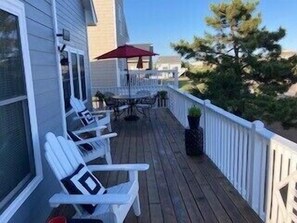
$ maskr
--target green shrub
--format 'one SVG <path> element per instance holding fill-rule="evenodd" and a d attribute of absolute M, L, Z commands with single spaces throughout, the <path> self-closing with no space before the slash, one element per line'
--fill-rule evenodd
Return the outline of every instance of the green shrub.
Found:
<path fill-rule="evenodd" d="M 200 117 L 201 115 L 201 111 L 199 107 L 196 107 L 195 105 L 191 107 L 188 109 L 188 115 L 192 117 Z"/>

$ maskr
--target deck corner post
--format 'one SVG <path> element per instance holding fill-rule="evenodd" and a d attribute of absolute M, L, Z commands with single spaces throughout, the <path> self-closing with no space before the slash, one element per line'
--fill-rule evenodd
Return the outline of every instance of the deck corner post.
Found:
<path fill-rule="evenodd" d="M 175 68 L 173 73 L 174 75 L 174 85 L 175 89 L 178 89 L 178 81 L 179 77 L 178 76 L 178 72 L 177 68 Z"/>
<path fill-rule="evenodd" d="M 250 148 L 248 154 L 249 159 L 248 168 L 249 173 L 248 174 L 248 191 L 247 189 L 248 197 L 248 202 L 254 210 L 258 213 L 259 205 L 260 192 L 261 192 L 259 187 L 260 177 L 260 172 L 262 171 L 259 171 L 261 167 L 259 159 L 260 157 L 258 153 L 260 152 L 261 148 L 258 135 L 257 132 L 260 132 L 263 128 L 264 130 L 264 123 L 258 120 L 257 120 L 253 122 L 252 123 L 251 127 L 250 132 L 251 130 L 250 139 Z"/>

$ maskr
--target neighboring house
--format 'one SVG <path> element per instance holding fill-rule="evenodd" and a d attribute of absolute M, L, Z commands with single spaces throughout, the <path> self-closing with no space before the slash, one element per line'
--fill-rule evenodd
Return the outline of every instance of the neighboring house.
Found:
<path fill-rule="evenodd" d="M 90 96 L 89 75 L 89 67 L 86 25 L 95 25 L 97 21 L 92 0 L 6 0 L 0 0 L 0 7 L 0 129 L 0 222 L 23 223 L 38 223 L 45 222 L 51 210 L 48 201 L 50 197 L 61 189 L 58 182 L 49 167 L 45 159 L 43 146 L 45 141 L 45 134 L 50 131 L 58 135 L 66 135 L 66 117 L 70 116 L 72 112 L 69 106 L 69 96 L 73 94 L 85 101 Z M 70 34 L 70 41 L 65 41 L 55 35 L 62 33 L 62 29 L 68 30 Z M 65 43 L 66 47 L 61 55 L 64 59 L 62 70 L 60 64 L 60 51 Z M 69 66 L 65 63 L 68 57 Z"/>
<path fill-rule="evenodd" d="M 94 0 L 94 6 L 97 13 L 99 24 L 95 27 L 88 27 L 89 45 L 89 54 L 91 62 L 91 75 L 92 95 L 94 95 L 99 87 L 119 86 L 121 77 L 120 76 L 121 72 L 126 68 L 126 59 L 121 59 L 95 60 L 94 58 L 118 47 L 119 46 L 124 44 L 129 41 L 128 33 L 123 7 L 123 0 Z"/>
<path fill-rule="evenodd" d="M 297 55 L 297 52 L 292 50 L 283 50 L 280 55 L 280 57 L 284 59 L 288 59 L 293 56 L 296 55 Z"/>
<path fill-rule="evenodd" d="M 165 70 L 177 70 L 178 74 L 178 76 L 181 76 L 186 70 L 186 69 L 181 67 L 182 63 L 181 58 L 180 56 L 159 56 L 159 58 L 157 60 L 155 65 L 156 69 L 160 71 Z M 171 77 L 171 73 L 165 72 L 161 72 L 161 77 L 163 78 L 167 78 Z"/>
<path fill-rule="evenodd" d="M 155 65 L 157 70 L 170 70 L 177 69 L 179 72 L 181 69 L 181 57 L 179 56 L 159 56 L 157 60 Z"/>
<path fill-rule="evenodd" d="M 143 67 L 142 70 L 152 70 L 153 68 L 153 63 L 152 56 L 148 56 L 146 57 L 142 57 L 142 63 Z M 138 70 L 137 65 L 139 58 L 129 58 L 128 60 L 128 64 L 129 70 Z M 153 52 L 153 48 L 152 44 L 129 44 L 132 45 L 138 48 L 152 52 Z"/>

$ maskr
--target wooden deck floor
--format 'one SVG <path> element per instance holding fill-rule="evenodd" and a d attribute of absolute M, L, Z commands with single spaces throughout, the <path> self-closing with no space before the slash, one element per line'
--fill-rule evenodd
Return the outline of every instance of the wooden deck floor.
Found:
<path fill-rule="evenodd" d="M 217 168 L 212 163 L 207 157 L 190 157 L 185 154 L 184 137 L 184 129 L 167 109 L 157 109 L 152 111 L 151 118 L 142 118 L 136 122 L 127 122 L 123 120 L 118 120 L 113 123 L 113 130 L 119 134 L 111 143 L 113 163 L 140 163 L 144 162 L 150 164 L 150 169 L 146 172 L 142 172 L 139 177 L 140 183 L 140 200 L 142 213 L 140 217 L 135 217 L 131 210 L 125 221 L 126 222 L 151 222 L 153 223 L 164 222 L 172 223 L 177 222 L 225 222 L 262 222 Z M 112 185 L 126 180 L 128 174 L 120 173 L 114 173 L 106 175 L 100 177 L 105 185 Z"/>

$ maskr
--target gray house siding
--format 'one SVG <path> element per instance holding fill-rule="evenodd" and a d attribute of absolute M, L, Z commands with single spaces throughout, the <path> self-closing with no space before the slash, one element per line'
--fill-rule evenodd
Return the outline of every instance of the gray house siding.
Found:
<path fill-rule="evenodd" d="M 57 50 L 54 40 L 55 36 L 52 7 L 52 0 L 20 0 L 25 4 L 26 21 L 28 34 L 29 50 L 35 99 L 38 128 L 43 172 L 43 180 L 34 191 L 26 200 L 9 221 L 11 223 L 40 223 L 45 222 L 51 211 L 48 201 L 50 197 L 61 189 L 59 184 L 48 165 L 44 155 L 44 150 L 45 134 L 50 131 L 58 135 L 63 135 L 63 128 L 62 123 L 64 118 L 61 112 L 61 99 L 59 86 L 60 84 L 60 79 L 58 71 L 59 67 L 56 61 L 56 56 Z M 89 65 L 87 41 L 87 34 L 84 10 L 80 0 L 56 0 L 56 6 L 58 25 L 59 31 L 63 28 L 68 29 L 71 35 L 71 40 L 65 43 L 69 46 L 84 51 L 86 79 L 87 81 L 88 97 L 90 92 L 89 81 Z"/>
<path fill-rule="evenodd" d="M 70 41 L 64 42 L 61 39 L 60 43 L 66 43 L 66 48 L 70 47 L 84 52 L 85 67 L 86 81 L 86 85 L 88 90 L 87 94 L 87 98 L 90 99 L 90 80 L 88 48 L 88 44 L 86 23 L 84 11 L 83 7 L 80 0 L 73 0 L 69 1 L 61 0 L 56 0 L 56 6 L 58 29 L 60 33 L 62 33 L 62 29 L 66 29 L 70 31 Z M 67 125 L 69 129 L 74 129 L 78 126 L 78 122 L 73 122 L 73 117 L 76 114 L 72 113 L 67 116 Z M 90 106 L 91 101 L 88 99 L 88 106 Z"/>
<path fill-rule="evenodd" d="M 59 86 L 59 81 L 57 73 L 56 54 L 56 49 L 54 41 L 53 19 L 52 16 L 51 1 L 39 0 L 23 0 L 25 5 L 27 29 L 32 72 L 32 76 L 35 96 L 37 120 L 39 133 L 41 154 L 43 170 L 43 180 L 36 189 L 23 204 L 14 215 L 9 222 L 14 223 L 20 223 L 24 222 L 37 223 L 45 222 L 51 210 L 48 203 L 50 196 L 59 189 L 58 184 L 44 157 L 44 151 L 43 146 L 45 133 L 51 131 L 57 134 L 61 135 L 63 131 L 61 123 L 62 119 L 60 103 Z"/>

